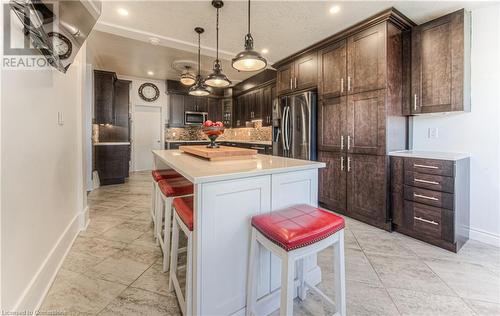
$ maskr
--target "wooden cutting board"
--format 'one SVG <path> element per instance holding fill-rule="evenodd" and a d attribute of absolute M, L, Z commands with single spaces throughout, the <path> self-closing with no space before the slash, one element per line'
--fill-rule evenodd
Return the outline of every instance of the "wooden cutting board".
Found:
<path fill-rule="evenodd" d="M 184 152 L 203 158 L 208 159 L 212 161 L 219 160 L 228 160 L 245 159 L 249 159 L 253 156 L 257 154 L 257 150 L 253 149 L 241 148 L 237 147 L 221 146 L 218 148 L 207 148 L 206 145 L 193 145 L 191 146 L 180 146 L 179 149 Z"/>

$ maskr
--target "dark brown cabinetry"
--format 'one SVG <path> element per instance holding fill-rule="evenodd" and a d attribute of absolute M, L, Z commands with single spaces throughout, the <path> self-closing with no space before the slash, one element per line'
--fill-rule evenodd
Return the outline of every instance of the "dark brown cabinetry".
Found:
<path fill-rule="evenodd" d="M 188 102 L 192 100 L 191 98 L 186 98 L 186 96 L 181 94 L 172 94 L 174 93 L 168 95 L 169 99 L 169 116 L 168 123 L 169 127 L 184 127 L 184 119 L 185 105 L 186 99 Z"/>
<path fill-rule="evenodd" d="M 129 172 L 129 161 L 130 145 L 96 145 L 94 148 L 94 166 L 98 173 L 101 185 L 105 185 L 123 183 L 128 176 Z"/>
<path fill-rule="evenodd" d="M 262 126 L 271 126 L 272 124 L 272 117 L 273 101 L 276 97 L 276 86 L 274 85 L 269 85 L 265 87 L 264 86 L 262 93 L 263 102 L 262 107 Z"/>
<path fill-rule="evenodd" d="M 337 97 L 335 98 L 325 98 L 320 100 L 318 110 L 318 149 L 324 151 L 345 152 L 346 145 L 347 115 L 347 97 Z"/>
<path fill-rule="evenodd" d="M 186 111 L 201 112 L 208 112 L 208 119 L 216 121 L 222 121 L 222 107 L 221 98 L 211 97 L 196 97 L 182 93 L 171 92 L 168 94 L 169 102 L 169 110 L 168 127 L 185 127 L 184 116 Z"/>
<path fill-rule="evenodd" d="M 214 122 L 223 120 L 222 105 L 222 100 L 220 99 L 212 98 L 208 98 L 207 111 L 208 109 L 208 119 L 214 121 Z"/>
<path fill-rule="evenodd" d="M 457 252 L 469 238 L 469 188 L 470 184 L 469 175 L 469 158 L 465 157 L 454 160 L 448 160 L 408 157 L 393 157 L 391 159 L 391 212 L 393 219 L 393 228 L 397 231 L 446 249 Z"/>
<path fill-rule="evenodd" d="M 279 67 L 277 71 L 277 91 L 278 95 L 285 94 L 296 90 L 300 90 L 316 86 L 318 78 L 317 63 L 317 52 L 313 52 L 298 58 L 294 61 Z"/>
<path fill-rule="evenodd" d="M 418 26 L 412 30 L 412 99 L 411 114 L 456 111 L 470 111 L 470 24 L 470 15 L 463 9 Z"/>
<path fill-rule="evenodd" d="M 272 106 L 275 95 L 275 88 L 276 86 L 274 81 L 256 86 L 250 90 L 242 92 L 241 94 L 234 98 L 233 105 L 233 127 L 242 127 L 246 126 L 246 122 L 257 120 L 262 120 L 262 126 L 270 126 L 272 123 Z"/>
<path fill-rule="evenodd" d="M 347 51 L 346 40 L 341 40 L 325 48 L 320 50 L 318 54 L 319 58 L 318 89 L 319 94 L 325 98 L 338 97 L 346 94 L 347 66 Z"/>
<path fill-rule="evenodd" d="M 347 52 L 348 56 L 347 69 L 347 93 L 352 94 L 386 88 L 386 72 L 387 58 L 386 33 L 389 26 L 386 22 L 377 25 L 356 34 L 347 39 Z"/>
<path fill-rule="evenodd" d="M 116 120 L 115 116 L 114 103 L 114 89 L 115 83 L 117 79 L 115 73 L 111 72 L 98 70 L 94 70 L 94 123 L 99 124 L 110 124 L 114 125 Z"/>
<path fill-rule="evenodd" d="M 318 154 L 318 160 L 326 164 L 326 168 L 320 169 L 319 174 L 319 200 L 327 205 L 334 210 L 346 213 L 347 193 L 347 176 L 346 169 L 347 157 L 342 154 L 333 152 L 321 151 Z"/>
<path fill-rule="evenodd" d="M 131 81 L 120 79 L 115 81 L 114 88 L 114 102 L 115 121 L 115 125 L 127 128 L 127 137 L 124 139 L 128 139 L 129 115 L 130 93 L 130 89 Z"/>

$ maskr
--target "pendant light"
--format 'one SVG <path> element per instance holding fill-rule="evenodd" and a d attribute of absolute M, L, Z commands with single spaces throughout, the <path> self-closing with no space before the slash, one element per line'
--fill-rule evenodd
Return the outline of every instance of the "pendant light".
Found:
<path fill-rule="evenodd" d="M 200 27 L 196 27 L 194 32 L 198 33 L 198 71 L 196 79 L 196 84 L 189 89 L 189 93 L 190 95 L 199 96 L 204 96 L 209 95 L 210 92 L 207 89 L 201 76 L 200 66 L 201 62 L 201 35 L 204 31 L 204 29 Z"/>
<path fill-rule="evenodd" d="M 186 64 L 185 69 L 180 76 L 180 81 L 183 85 L 190 86 L 196 83 L 196 78 L 190 71 L 191 67 L 187 65 Z"/>
<path fill-rule="evenodd" d="M 236 55 L 232 60 L 232 67 L 237 70 L 246 72 L 251 71 L 257 71 L 263 69 L 267 66 L 267 62 L 258 52 L 254 50 L 253 45 L 253 38 L 250 31 L 250 22 L 251 18 L 250 13 L 250 0 L 248 0 L 248 32 L 245 37 L 245 49 L 241 52 Z"/>
<path fill-rule="evenodd" d="M 223 1 L 219 0 L 212 0 L 212 4 L 216 9 L 217 13 L 216 16 L 216 59 L 213 66 L 213 72 L 209 75 L 205 81 L 205 84 L 212 87 L 219 88 L 228 86 L 232 83 L 222 71 L 222 67 L 220 63 L 218 52 L 219 36 L 219 10 L 223 5 Z"/>

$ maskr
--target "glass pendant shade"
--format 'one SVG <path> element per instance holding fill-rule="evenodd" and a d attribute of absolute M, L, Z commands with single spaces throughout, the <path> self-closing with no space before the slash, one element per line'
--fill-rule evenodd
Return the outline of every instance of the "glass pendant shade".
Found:
<path fill-rule="evenodd" d="M 232 66 L 235 70 L 246 72 L 257 71 L 263 69 L 267 66 L 267 61 L 258 52 L 254 50 L 253 39 L 250 30 L 250 22 L 251 18 L 250 13 L 250 0 L 248 0 L 248 32 L 245 37 L 245 49 L 236 55 L 232 60 Z"/>
<path fill-rule="evenodd" d="M 204 84 L 202 79 L 201 76 L 198 76 L 196 82 L 196 84 L 189 89 L 189 94 L 195 96 L 206 96 L 210 94 L 210 93 L 207 88 Z"/>
<path fill-rule="evenodd" d="M 190 73 L 188 69 L 187 69 L 183 71 L 180 77 L 180 81 L 183 85 L 190 86 L 196 83 L 196 76 L 191 73 Z"/>
<path fill-rule="evenodd" d="M 206 78 L 205 83 L 206 85 L 217 88 L 227 87 L 232 83 L 222 71 L 222 66 L 221 66 L 218 54 L 219 40 L 219 10 L 223 5 L 223 1 L 219 0 L 212 1 L 212 5 L 216 8 L 217 12 L 216 19 L 216 60 L 214 61 L 213 72 Z"/>

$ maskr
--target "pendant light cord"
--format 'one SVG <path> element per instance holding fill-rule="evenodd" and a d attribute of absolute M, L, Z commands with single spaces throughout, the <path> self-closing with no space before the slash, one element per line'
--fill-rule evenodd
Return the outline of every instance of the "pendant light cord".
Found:
<path fill-rule="evenodd" d="M 216 60 L 218 63 L 219 59 L 218 51 L 219 45 L 219 8 L 217 8 L 216 21 Z"/>
<path fill-rule="evenodd" d="M 250 31 L 250 0 L 248 0 L 248 34 L 252 33 Z"/>
<path fill-rule="evenodd" d="M 200 62 L 201 58 L 200 60 L 201 50 L 201 36 L 199 32 L 198 34 L 198 38 L 199 36 L 198 41 L 198 76 L 200 76 Z"/>

